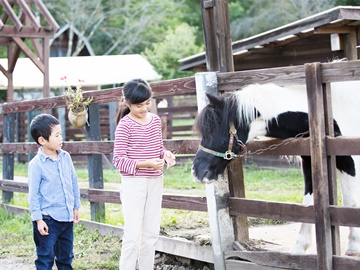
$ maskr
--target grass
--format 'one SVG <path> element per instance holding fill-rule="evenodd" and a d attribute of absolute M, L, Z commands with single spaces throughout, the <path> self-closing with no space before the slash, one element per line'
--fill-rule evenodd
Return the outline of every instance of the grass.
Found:
<path fill-rule="evenodd" d="M 303 195 L 303 181 L 301 171 L 297 169 L 274 170 L 260 169 L 255 166 L 244 168 L 246 198 L 286 202 L 294 202 L 301 203 Z M 106 236 L 101 236 L 98 231 L 88 231 L 81 225 L 76 225 L 74 249 L 75 256 L 74 269 L 89 269 L 90 264 L 92 269 L 118 269 L 118 261 L 120 253 L 120 239 L 111 233 Z M 5 257 L 11 254 L 33 263 L 35 253 L 30 218 L 29 214 L 21 216 L 12 216 L 0 209 L 0 222 L 2 226 L 0 233 L 0 257 Z M 188 194 L 206 196 L 205 185 L 193 181 L 190 171 L 192 166 L 189 162 L 185 164 L 176 166 L 164 171 L 165 179 L 164 186 L 165 193 Z M 162 231 L 178 231 L 203 227 L 208 227 L 208 220 L 207 213 L 192 211 L 168 209 L 162 209 L 161 227 Z M 123 222 L 121 205 L 115 204 L 106 204 L 106 223 L 116 226 L 122 226 Z M 121 179 L 116 169 L 104 169 L 103 174 L 106 189 L 118 189 Z M 27 194 L 14 192 L 13 204 L 27 208 Z M 84 187 L 88 186 L 88 176 L 87 169 L 76 168 L 80 185 Z M 249 218 L 249 225 L 268 224 L 276 224 L 281 222 L 274 220 Z M 88 202 L 82 201 L 81 218 L 90 220 L 90 206 Z M 27 176 L 27 165 L 15 163 L 15 175 Z"/>

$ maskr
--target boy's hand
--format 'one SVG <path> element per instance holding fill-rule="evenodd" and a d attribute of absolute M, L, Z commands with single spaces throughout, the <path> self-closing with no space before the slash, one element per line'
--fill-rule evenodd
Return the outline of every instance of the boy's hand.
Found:
<path fill-rule="evenodd" d="M 48 229 L 48 227 L 46 223 L 41 219 L 37 220 L 36 219 L 37 224 L 37 228 L 40 234 L 44 236 L 49 234 Z"/>
<path fill-rule="evenodd" d="M 75 224 L 79 222 L 80 220 L 79 210 L 77 209 L 75 209 L 74 212 L 74 220 L 73 221 Z"/>
<path fill-rule="evenodd" d="M 169 151 L 165 151 L 164 155 L 164 159 L 167 165 L 167 169 L 168 169 L 176 164 L 175 158 L 176 160 L 176 158 L 173 153 Z"/>

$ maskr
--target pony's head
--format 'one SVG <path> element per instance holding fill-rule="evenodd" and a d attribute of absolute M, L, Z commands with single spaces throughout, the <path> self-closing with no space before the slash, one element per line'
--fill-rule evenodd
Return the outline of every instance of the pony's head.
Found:
<path fill-rule="evenodd" d="M 236 95 L 229 93 L 220 96 L 216 96 L 208 94 L 209 103 L 198 115 L 196 120 L 195 127 L 201 138 L 200 146 L 193 161 L 192 172 L 195 180 L 199 182 L 210 182 L 218 179 L 218 175 L 222 174 L 232 159 L 245 148 L 242 142 L 246 142 L 249 129 L 248 125 L 243 125 L 239 115 Z"/>

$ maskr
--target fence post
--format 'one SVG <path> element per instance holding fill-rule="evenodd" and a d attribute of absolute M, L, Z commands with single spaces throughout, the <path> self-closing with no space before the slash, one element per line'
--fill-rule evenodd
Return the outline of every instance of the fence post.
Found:
<path fill-rule="evenodd" d="M 226 269 L 224 251 L 231 249 L 234 242 L 234 233 L 233 220 L 229 213 L 228 201 L 230 194 L 229 183 L 226 170 L 223 176 L 219 176 L 219 180 L 214 183 L 206 184 L 206 194 L 210 228 L 215 269 L 219 270 L 222 269 Z M 198 113 L 205 107 L 208 102 L 205 95 L 207 93 L 217 94 L 218 92 L 217 77 L 216 72 L 195 73 L 196 91 L 197 95 Z"/>
<path fill-rule="evenodd" d="M 88 160 L 89 184 L 89 188 L 100 189 L 104 188 L 103 174 L 102 159 L 102 154 L 87 154 Z M 99 104 L 92 104 L 88 107 L 89 115 L 89 121 L 90 125 L 86 125 L 86 137 L 87 141 L 101 141 L 100 122 Z M 105 203 L 96 203 L 90 202 L 91 218 L 92 221 L 103 222 L 105 221 Z"/>
<path fill-rule="evenodd" d="M 9 114 L 5 114 L 3 120 L 3 143 L 12 143 L 14 142 L 15 124 L 14 126 L 15 120 L 15 113 L 11 113 Z M 3 155 L 3 179 L 12 180 L 14 179 L 14 154 L 7 154 Z M 13 192 L 6 191 L 2 191 L 2 202 L 4 203 L 8 203 L 12 200 L 13 196 Z"/>
<path fill-rule="evenodd" d="M 325 137 L 325 119 L 323 90 L 321 74 L 321 67 L 320 63 L 312 63 L 310 64 L 305 64 L 305 71 L 309 113 L 310 148 L 313 189 L 316 233 L 317 253 L 317 269 L 328 270 L 333 269 L 332 256 L 332 243 L 331 226 L 329 202 L 329 194 L 327 157 Z"/>

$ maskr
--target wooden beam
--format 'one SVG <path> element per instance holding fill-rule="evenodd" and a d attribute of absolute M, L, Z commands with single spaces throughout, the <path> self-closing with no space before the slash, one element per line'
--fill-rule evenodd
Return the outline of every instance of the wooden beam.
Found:
<path fill-rule="evenodd" d="M 205 57 L 206 63 L 207 71 L 217 71 L 219 70 L 217 45 L 216 40 L 216 32 L 214 18 L 213 1 L 209 1 L 201 0 L 202 19 L 203 25 L 204 41 L 206 53 Z M 211 6 L 210 3 L 208 3 L 211 2 Z"/>
<path fill-rule="evenodd" d="M 233 72 L 234 70 L 233 56 L 232 49 L 232 45 L 230 29 L 230 22 L 228 8 L 228 0 L 215 0 L 216 6 L 214 14 L 215 20 L 215 26 L 217 42 L 218 60 L 219 65 L 218 70 L 221 72 Z"/>
<path fill-rule="evenodd" d="M 10 5 L 8 1 L 4 0 L 0 0 L 1 5 L 3 6 L 6 12 L 7 13 L 14 24 L 17 31 L 20 32 L 21 32 L 23 25 L 19 19 L 14 12 L 11 5 Z"/>
<path fill-rule="evenodd" d="M 41 0 L 34 0 L 35 5 L 38 7 L 41 13 L 52 28 L 52 32 L 55 33 L 59 30 L 60 27 L 55 20 L 44 4 Z"/>
<path fill-rule="evenodd" d="M 353 27 L 346 26 L 338 27 L 329 26 L 325 26 L 323 27 L 319 27 L 314 30 L 314 33 L 317 34 L 346 34 L 351 32 Z"/>
<path fill-rule="evenodd" d="M 19 5 L 26 16 L 30 21 L 32 25 L 37 32 L 40 30 L 41 26 L 38 22 L 28 5 L 24 0 L 16 0 L 16 1 Z"/>
<path fill-rule="evenodd" d="M 324 270 L 331 270 L 333 265 L 332 258 L 332 246 L 331 225 L 329 205 L 329 194 L 328 175 L 327 156 L 325 138 L 325 132 L 324 109 L 323 100 L 324 102 L 321 75 L 321 67 L 320 63 L 314 63 L 310 64 L 305 64 L 305 71 L 309 113 L 309 120 L 310 138 L 311 162 L 313 189 L 315 216 L 315 222 L 318 263 L 317 268 Z"/>
<path fill-rule="evenodd" d="M 44 75 L 45 72 L 45 68 L 44 64 L 30 49 L 27 45 L 21 38 L 15 37 L 13 39 L 15 42 L 21 49 L 30 59 Z"/>

